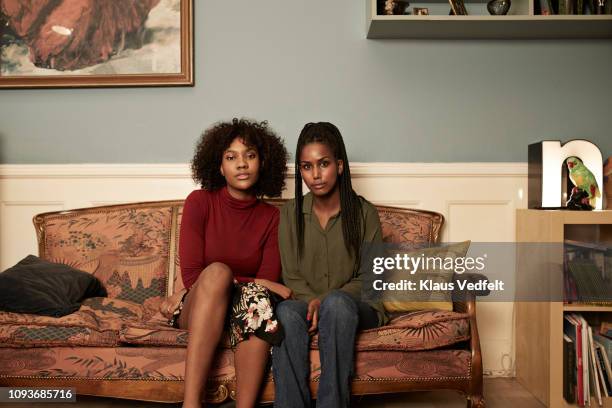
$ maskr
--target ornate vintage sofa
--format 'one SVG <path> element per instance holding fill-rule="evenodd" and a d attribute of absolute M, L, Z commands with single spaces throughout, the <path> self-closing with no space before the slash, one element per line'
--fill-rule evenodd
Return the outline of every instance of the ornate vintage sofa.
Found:
<path fill-rule="evenodd" d="M 99 207 L 41 214 L 34 218 L 40 257 L 52 261 L 65 263 L 96 275 L 108 290 L 108 298 L 88 298 L 77 312 L 60 318 L 0 312 L 0 386 L 75 386 L 79 394 L 168 402 L 182 401 L 184 362 L 188 333 L 168 326 L 157 309 L 162 297 L 182 288 L 177 247 L 183 201 L 163 201 Z M 481 355 L 473 296 L 454 304 L 454 311 L 423 310 L 393 317 L 387 326 L 362 332 L 358 335 L 356 363 L 353 390 L 355 394 L 395 393 L 415 390 L 452 389 L 466 395 L 468 407 L 483 407 Z M 442 215 L 432 212 L 378 206 L 385 241 L 429 244 L 437 241 L 444 220 Z M 233 353 L 224 345 L 219 351 L 207 388 L 207 401 L 220 402 L 234 395 Z M 316 337 L 311 346 L 311 385 L 313 392 L 317 389 L 320 367 Z M 262 401 L 272 401 L 275 395 L 271 373 L 262 392 Z M 282 205 L 282 200 L 270 200 L 276 205 Z"/>

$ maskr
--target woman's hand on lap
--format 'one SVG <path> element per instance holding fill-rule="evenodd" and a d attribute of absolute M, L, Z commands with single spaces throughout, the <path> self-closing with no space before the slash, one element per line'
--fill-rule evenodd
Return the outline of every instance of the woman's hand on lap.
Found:
<path fill-rule="evenodd" d="M 292 290 L 284 285 L 277 282 L 273 282 L 269 280 L 265 279 L 255 279 L 254 282 L 260 285 L 265 287 L 274 293 L 286 300 L 292 297 Z"/>
<path fill-rule="evenodd" d="M 319 311 L 321 303 L 319 299 L 315 298 L 309 302 L 308 307 L 307 320 L 312 323 L 308 331 L 311 334 L 315 333 L 318 328 L 318 319 Z"/>
<path fill-rule="evenodd" d="M 164 317 L 168 319 L 172 318 L 174 312 L 178 307 L 183 296 L 185 292 L 185 288 L 180 291 L 175 293 L 171 296 L 163 300 L 160 305 L 160 312 Z"/>

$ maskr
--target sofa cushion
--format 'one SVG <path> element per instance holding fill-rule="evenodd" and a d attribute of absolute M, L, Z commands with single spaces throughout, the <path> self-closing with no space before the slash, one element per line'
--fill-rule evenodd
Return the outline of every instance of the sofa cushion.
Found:
<path fill-rule="evenodd" d="M 455 344 L 470 339 L 469 319 L 467 314 L 449 311 L 431 310 L 423 310 L 397 316 L 390 320 L 387 326 L 362 331 L 358 334 L 355 348 L 359 351 L 379 351 L 383 350 L 406 351 L 431 350 Z M 311 347 L 318 348 L 318 336 L 314 336 Z"/>
<path fill-rule="evenodd" d="M 60 346 L 88 346 L 95 347 L 119 345 L 119 331 L 128 324 L 134 324 L 150 318 L 152 311 L 136 303 L 114 299 L 97 297 L 85 300 L 79 310 L 68 315 L 58 318 L 37 315 L 0 312 L 0 347 L 37 347 Z"/>
<path fill-rule="evenodd" d="M 46 326 L 42 326 L 34 324 L 2 324 L 0 327 L 0 347 L 40 347 L 63 346 L 86 346 L 90 347 L 113 346 L 118 344 L 118 337 L 116 331 L 100 331 L 85 327 L 77 326 L 64 326 L 58 325 Z"/>
<path fill-rule="evenodd" d="M 358 334 L 355 347 L 359 351 L 378 351 L 382 350 L 407 351 L 430 350 L 455 344 L 470 339 L 468 314 L 449 311 L 425 310 L 400 315 L 392 319 L 387 326 L 363 331 Z M 186 347 L 188 340 L 188 331 L 171 328 L 162 321 L 153 318 L 147 322 L 125 325 L 120 333 L 120 342 L 126 344 L 156 346 Z M 229 337 L 225 334 L 219 347 L 230 348 Z M 311 344 L 311 349 L 318 349 L 318 335 L 313 337 Z"/>
<path fill-rule="evenodd" d="M 383 293 L 383 306 L 387 312 L 406 312 L 427 309 L 435 309 L 453 311 L 452 292 L 448 290 L 422 290 L 394 291 L 388 290 Z M 441 287 L 445 287 L 453 280 L 454 268 L 445 268 L 442 263 L 435 263 L 429 267 L 421 267 L 415 270 L 408 271 L 404 270 L 389 270 L 385 275 L 385 282 L 398 282 L 405 280 L 415 282 L 418 289 L 420 281 L 430 280 L 436 284 L 441 284 Z M 407 252 L 400 250 L 391 251 L 388 256 L 392 257 L 396 255 L 417 258 L 422 256 L 426 259 L 442 259 L 445 265 L 448 259 L 454 261 L 458 258 L 465 258 L 470 245 L 471 241 L 465 241 L 460 243 L 413 250 Z"/>
<path fill-rule="evenodd" d="M 96 296 L 107 296 L 106 291 L 95 277 L 90 274 L 61 263 L 54 263 L 43 260 L 33 255 L 29 255 L 13 266 L 0 274 L 0 310 L 8 312 L 33 314 L 46 316 L 59 317 L 67 315 L 76 311 L 80 308 L 80 304 L 84 299 Z"/>

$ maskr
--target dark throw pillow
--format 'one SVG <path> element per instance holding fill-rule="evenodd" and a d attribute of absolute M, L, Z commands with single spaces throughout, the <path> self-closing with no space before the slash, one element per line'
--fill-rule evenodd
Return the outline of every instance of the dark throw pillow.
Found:
<path fill-rule="evenodd" d="M 79 309 L 81 301 L 90 297 L 107 297 L 107 292 L 97 278 L 90 274 L 76 269 L 64 264 L 54 263 L 43 260 L 33 255 L 29 255 L 14 266 L 0 274 L 0 311 L 59 317 L 72 313 Z"/>

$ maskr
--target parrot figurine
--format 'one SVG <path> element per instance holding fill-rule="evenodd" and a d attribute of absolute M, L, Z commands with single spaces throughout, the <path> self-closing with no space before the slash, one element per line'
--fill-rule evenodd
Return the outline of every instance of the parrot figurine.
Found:
<path fill-rule="evenodd" d="M 574 156 L 570 156 L 566 161 L 569 173 L 569 177 L 574 186 L 572 190 L 572 195 L 578 194 L 578 190 L 581 190 L 585 193 L 582 199 L 582 204 L 588 204 L 591 208 L 595 208 L 597 198 L 601 197 L 600 190 L 594 175 L 592 173 L 583 163 L 580 159 Z"/>

